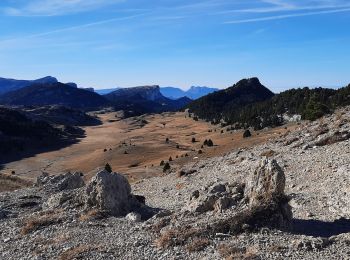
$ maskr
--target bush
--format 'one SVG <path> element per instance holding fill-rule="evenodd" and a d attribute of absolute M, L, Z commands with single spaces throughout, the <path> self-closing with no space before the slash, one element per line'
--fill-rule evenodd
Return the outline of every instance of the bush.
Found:
<path fill-rule="evenodd" d="M 168 161 L 167 164 L 166 162 L 163 168 L 163 172 L 165 172 L 171 169 L 171 167 L 169 163 Z"/>
<path fill-rule="evenodd" d="M 209 146 L 207 147 L 212 147 L 214 145 L 212 140 L 210 139 L 208 140 L 206 139 L 203 144 L 204 145 Z"/>
<path fill-rule="evenodd" d="M 169 160 L 169 162 L 173 161 L 172 157 L 170 155 Z"/>
<path fill-rule="evenodd" d="M 160 166 L 163 166 L 165 163 L 163 159 L 160 163 Z"/>
<path fill-rule="evenodd" d="M 111 173 L 112 171 L 112 169 L 109 163 L 106 164 L 104 169 L 108 172 Z"/>
<path fill-rule="evenodd" d="M 246 138 L 251 137 L 251 133 L 248 129 L 244 131 L 246 132 L 243 133 L 243 138 Z"/>
<path fill-rule="evenodd" d="M 169 138 L 166 138 L 166 143 L 170 142 L 169 141 Z"/>
<path fill-rule="evenodd" d="M 203 152 L 204 151 L 200 150 L 199 149 L 198 154 L 202 154 Z"/>
<path fill-rule="evenodd" d="M 192 143 L 195 143 L 196 141 L 195 137 L 192 138 Z"/>

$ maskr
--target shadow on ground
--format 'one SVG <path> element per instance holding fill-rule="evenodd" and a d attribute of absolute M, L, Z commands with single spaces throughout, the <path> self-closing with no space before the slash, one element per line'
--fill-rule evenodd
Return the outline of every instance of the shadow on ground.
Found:
<path fill-rule="evenodd" d="M 341 218 L 336 220 L 332 222 L 328 222 L 317 220 L 313 220 L 293 219 L 293 228 L 292 233 L 302 235 L 317 237 L 330 237 L 332 236 L 350 232 L 350 219 Z"/>
<path fill-rule="evenodd" d="M 67 136 L 62 137 L 60 136 L 50 139 L 42 140 L 30 139 L 24 139 L 20 144 L 20 148 L 14 148 L 6 153 L 1 151 L 0 152 L 0 170 L 3 170 L 5 164 L 17 161 L 34 156 L 38 154 L 43 153 L 59 150 L 80 142 L 82 138 L 86 137 L 84 129 L 78 128 L 75 133 L 71 133 Z M 10 143 L 11 145 L 12 139 L 6 144 Z M 0 145 L 2 144 L 0 141 Z"/>

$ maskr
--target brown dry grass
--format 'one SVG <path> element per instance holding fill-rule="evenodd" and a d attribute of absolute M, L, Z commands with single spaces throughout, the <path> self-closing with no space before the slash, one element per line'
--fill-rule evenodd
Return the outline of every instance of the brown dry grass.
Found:
<path fill-rule="evenodd" d="M 206 247 L 210 245 L 210 243 L 209 239 L 205 238 L 194 238 L 186 247 L 186 249 L 190 252 L 195 252 L 204 250 Z"/>
<path fill-rule="evenodd" d="M 29 219 L 24 220 L 23 226 L 20 232 L 23 235 L 29 234 L 29 233 L 39 229 L 43 227 L 48 226 L 59 223 L 62 221 L 62 216 L 61 211 L 46 211 L 29 218 Z"/>
<path fill-rule="evenodd" d="M 187 243 L 189 239 L 193 238 L 198 238 L 200 234 L 200 230 L 190 227 L 181 227 L 183 228 L 174 229 L 170 229 L 163 233 L 155 242 L 156 246 L 160 248 L 168 248 L 172 246 L 180 245 L 184 245 Z"/>
<path fill-rule="evenodd" d="M 79 220 L 83 222 L 86 221 L 97 220 L 102 219 L 106 217 L 106 214 L 100 211 L 101 210 L 94 209 L 92 209 L 88 211 L 83 213 L 79 216 Z"/>
<path fill-rule="evenodd" d="M 223 244 L 219 245 L 218 250 L 219 254 L 226 260 L 255 260 L 260 259 L 259 257 L 257 248 L 253 246 L 252 247 L 244 248 L 240 248 L 233 246 L 231 246 L 226 244 Z"/>
<path fill-rule="evenodd" d="M 78 246 L 71 248 L 67 250 L 60 255 L 58 259 L 61 260 L 70 260 L 74 259 L 81 258 L 81 254 L 91 251 L 99 249 L 98 248 L 97 246 L 85 245 L 78 245 Z"/>
<path fill-rule="evenodd" d="M 156 233 L 160 233 L 161 229 L 165 227 L 170 224 L 170 219 L 166 218 L 163 218 L 161 219 L 157 222 L 151 226 L 151 230 Z"/>
<path fill-rule="evenodd" d="M 0 192 L 12 191 L 15 190 L 31 186 L 32 184 L 32 182 L 28 180 L 10 174 L 2 173 L 4 174 L 0 174 Z"/>

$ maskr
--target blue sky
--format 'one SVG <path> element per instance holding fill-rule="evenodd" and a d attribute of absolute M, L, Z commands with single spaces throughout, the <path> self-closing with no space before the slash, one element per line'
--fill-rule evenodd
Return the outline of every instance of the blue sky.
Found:
<path fill-rule="evenodd" d="M 125 0 L 1 0 L 0 5 L 0 76 L 25 79 L 31 79 L 49 75 L 55 76 L 62 82 L 73 81 L 84 87 L 107 88 L 119 86 L 126 87 L 149 84 L 158 84 L 162 86 L 177 86 L 185 89 L 192 85 L 203 85 L 222 88 L 230 86 L 241 78 L 258 76 L 266 86 L 277 92 L 291 87 L 308 86 L 343 86 L 350 83 L 350 2 L 346 0 L 252 0 Z"/>

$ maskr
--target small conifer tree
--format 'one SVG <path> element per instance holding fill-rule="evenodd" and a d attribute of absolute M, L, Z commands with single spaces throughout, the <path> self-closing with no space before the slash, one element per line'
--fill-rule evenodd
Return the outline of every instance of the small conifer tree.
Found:
<path fill-rule="evenodd" d="M 106 171 L 110 173 L 112 172 L 112 168 L 109 163 L 106 163 L 105 168 Z"/>

